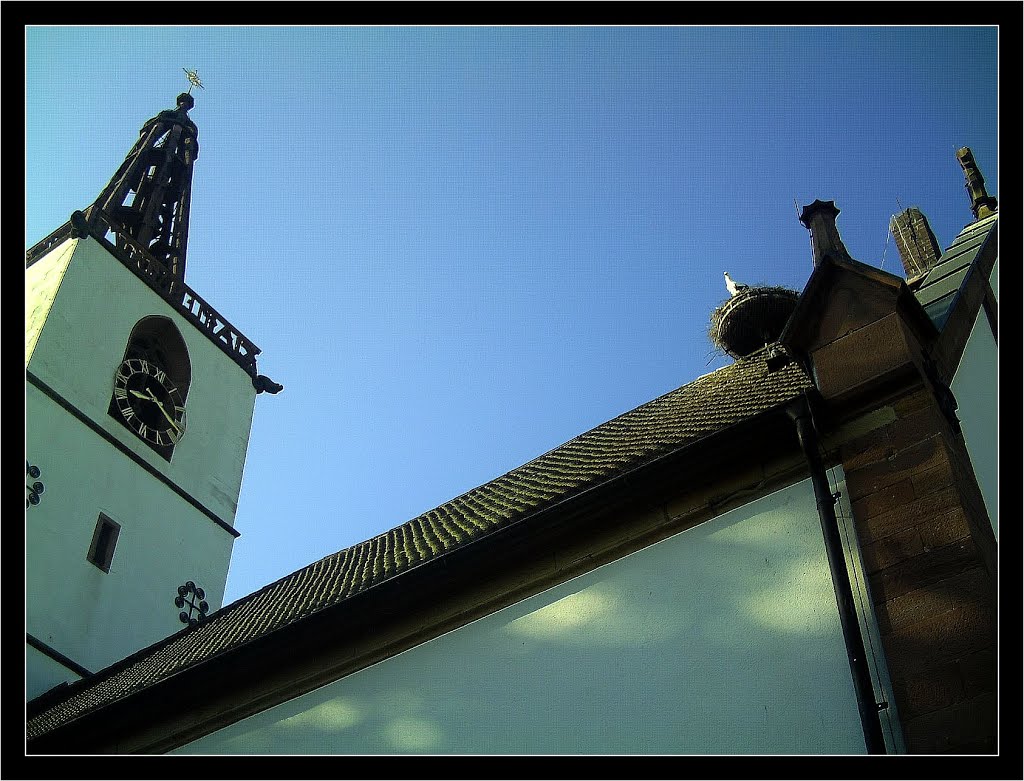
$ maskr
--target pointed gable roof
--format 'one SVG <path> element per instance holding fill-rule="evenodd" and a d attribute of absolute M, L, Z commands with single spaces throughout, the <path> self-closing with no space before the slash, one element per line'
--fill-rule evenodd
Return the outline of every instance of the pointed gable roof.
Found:
<path fill-rule="evenodd" d="M 815 267 L 779 340 L 787 346 L 802 352 L 809 352 L 882 317 L 899 307 L 903 309 L 925 340 L 934 338 L 937 330 L 923 314 L 920 307 L 902 278 L 853 259 L 827 256 Z"/>

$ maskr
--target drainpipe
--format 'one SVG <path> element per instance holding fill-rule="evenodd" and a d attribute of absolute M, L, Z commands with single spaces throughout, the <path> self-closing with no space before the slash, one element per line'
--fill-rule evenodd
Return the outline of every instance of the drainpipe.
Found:
<path fill-rule="evenodd" d="M 871 754 L 886 754 L 886 749 L 879 716 L 879 708 L 875 700 L 865 646 L 857 615 L 834 507 L 839 494 L 832 494 L 823 463 L 819 455 L 819 446 L 808 399 L 806 395 L 786 411 L 794 422 L 799 442 L 808 463 L 832 581 L 839 610 L 840 620 L 854 684 L 867 752 Z"/>

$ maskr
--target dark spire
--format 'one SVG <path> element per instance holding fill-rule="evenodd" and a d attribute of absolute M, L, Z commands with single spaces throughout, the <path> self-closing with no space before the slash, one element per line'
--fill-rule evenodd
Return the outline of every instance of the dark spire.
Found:
<path fill-rule="evenodd" d="M 91 216 L 95 210 L 102 210 L 117 231 L 117 248 L 128 251 L 127 240 L 133 241 L 166 267 L 174 277 L 184 280 L 193 166 L 199 151 L 197 127 L 188 116 L 188 112 L 194 105 L 194 99 L 188 92 L 177 96 L 177 108 L 161 112 L 143 125 L 138 139 L 113 177 L 86 214 Z"/>
<path fill-rule="evenodd" d="M 957 157 L 963 169 L 966 181 L 965 186 L 971 200 L 971 209 L 976 219 L 980 219 L 997 211 L 997 201 L 995 197 L 988 195 L 982 175 L 974 159 L 972 151 L 966 146 L 957 151 Z"/>

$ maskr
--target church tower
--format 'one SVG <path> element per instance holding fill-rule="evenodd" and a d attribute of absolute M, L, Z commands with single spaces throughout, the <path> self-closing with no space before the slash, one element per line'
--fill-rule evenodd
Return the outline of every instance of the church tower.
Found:
<path fill-rule="evenodd" d="M 97 671 L 160 639 L 199 622 L 221 606 L 233 542 L 239 533 L 233 528 L 256 395 L 282 389 L 256 370 L 257 347 L 184 282 L 193 167 L 199 154 L 198 131 L 188 114 L 195 100 L 183 92 L 174 109 L 160 112 L 142 126 L 140 137 L 96 201 L 26 252 L 26 696 L 31 699 L 59 684 Z"/>

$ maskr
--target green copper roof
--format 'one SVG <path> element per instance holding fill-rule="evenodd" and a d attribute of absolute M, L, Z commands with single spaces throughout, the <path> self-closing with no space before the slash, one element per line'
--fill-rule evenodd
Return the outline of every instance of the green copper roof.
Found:
<path fill-rule="evenodd" d="M 928 273 L 916 291 L 916 296 L 936 327 L 941 330 L 970 267 L 997 230 L 998 211 L 965 227 Z"/>
<path fill-rule="evenodd" d="M 447 551 L 470 544 L 484 536 L 677 449 L 790 400 L 813 386 L 795 362 L 769 374 L 765 349 L 708 374 L 593 429 L 494 480 L 473 489 L 385 533 L 325 557 L 215 612 L 206 623 L 180 632 L 112 666 L 68 687 L 68 696 L 28 721 L 28 738 L 39 736 L 66 722 L 210 658 L 257 639 L 423 564 L 427 566 Z"/>

